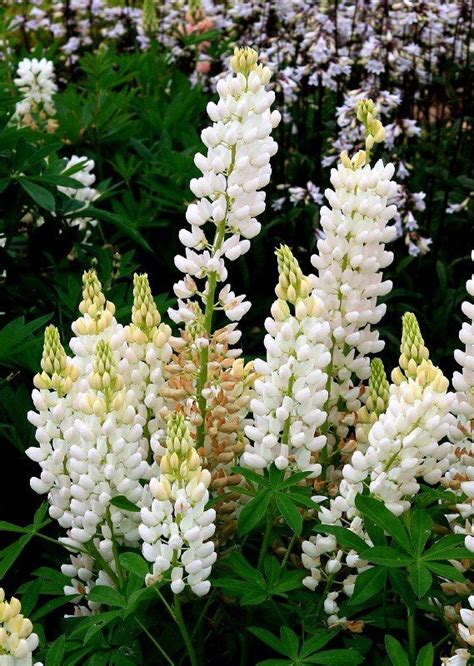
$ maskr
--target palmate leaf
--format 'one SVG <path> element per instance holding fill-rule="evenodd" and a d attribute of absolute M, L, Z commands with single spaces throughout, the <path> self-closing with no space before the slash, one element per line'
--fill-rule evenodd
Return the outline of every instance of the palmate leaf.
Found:
<path fill-rule="evenodd" d="M 418 509 L 411 513 L 409 527 L 411 540 L 416 553 L 420 555 L 423 551 L 432 531 L 433 526 L 433 522 L 432 520 L 426 511 Z"/>
<path fill-rule="evenodd" d="M 388 571 L 387 568 L 381 567 L 373 567 L 359 574 L 357 578 L 353 594 L 350 599 L 350 605 L 357 605 L 365 602 L 383 589 L 386 583 Z"/>
<path fill-rule="evenodd" d="M 293 502 L 286 494 L 280 493 L 276 493 L 276 505 L 284 520 L 297 535 L 301 534 L 303 521 L 301 513 Z"/>
<path fill-rule="evenodd" d="M 440 560 L 444 561 L 450 559 L 472 559 L 472 554 L 464 545 L 464 536 L 451 534 L 443 537 L 437 542 L 427 551 L 423 555 L 423 561 L 433 561 Z"/>
<path fill-rule="evenodd" d="M 272 494 L 270 490 L 265 490 L 259 493 L 258 495 L 245 505 L 240 514 L 238 521 L 238 531 L 243 536 L 253 529 L 266 517 L 268 509 L 272 500 Z"/>
<path fill-rule="evenodd" d="M 422 598 L 428 591 L 432 583 L 432 576 L 428 568 L 423 563 L 418 561 L 409 567 L 409 579 L 413 589 L 418 598 Z"/>
<path fill-rule="evenodd" d="M 404 567 L 410 565 L 413 561 L 414 558 L 393 548 L 386 546 L 376 546 L 364 551 L 361 554 L 362 559 L 366 560 L 372 563 L 388 567 Z"/>
<path fill-rule="evenodd" d="M 407 532 L 401 520 L 388 510 L 383 503 L 371 497 L 358 494 L 355 501 L 356 506 L 363 515 L 369 518 L 379 527 L 390 534 L 395 542 L 404 550 L 408 553 L 411 553 L 411 543 Z"/>

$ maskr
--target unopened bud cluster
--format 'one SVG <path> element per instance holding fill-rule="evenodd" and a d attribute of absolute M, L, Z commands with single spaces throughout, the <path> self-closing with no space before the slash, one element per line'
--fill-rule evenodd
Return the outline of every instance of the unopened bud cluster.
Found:
<path fill-rule="evenodd" d="M 37 634 L 33 633 L 33 626 L 30 620 L 24 617 L 21 613 L 21 606 L 20 602 L 17 598 L 13 597 L 9 601 L 5 600 L 4 590 L 0 587 L 0 663 L 6 666 L 32 666 L 32 654 L 38 645 L 38 638 Z M 34 666 L 42 666 L 39 662 Z"/>

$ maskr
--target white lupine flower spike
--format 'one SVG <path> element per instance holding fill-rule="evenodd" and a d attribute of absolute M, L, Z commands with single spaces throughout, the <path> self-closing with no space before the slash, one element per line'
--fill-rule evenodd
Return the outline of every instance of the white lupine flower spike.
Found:
<path fill-rule="evenodd" d="M 397 185 L 391 180 L 394 173 L 394 164 L 384 165 L 380 159 L 373 167 L 368 164 L 368 153 L 361 151 L 351 158 L 343 152 L 339 166 L 331 171 L 331 180 L 334 190 L 328 188 L 325 194 L 330 206 L 321 208 L 321 225 L 324 236 L 317 242 L 318 254 L 313 255 L 312 262 L 317 271 L 314 283 L 314 294 L 323 304 L 321 319 L 331 327 L 325 342 L 330 354 L 328 417 L 327 426 L 330 432 L 328 443 L 329 448 L 324 457 L 329 457 L 333 443 L 332 430 L 337 429 L 339 437 L 344 437 L 349 426 L 354 424 L 353 414 L 360 408 L 359 390 L 352 379 L 366 380 L 370 375 L 370 361 L 367 354 L 377 354 L 383 349 L 384 343 L 372 327 L 379 323 L 386 310 L 386 304 L 377 305 L 377 298 L 388 294 L 393 286 L 390 280 L 383 280 L 382 271 L 393 261 L 393 253 L 385 250 L 385 245 L 395 237 L 395 229 L 387 224 L 397 211 L 392 203 L 397 191 Z M 369 101 L 364 101 L 358 108 L 363 117 Z"/>
<path fill-rule="evenodd" d="M 309 471 L 314 478 L 321 474 L 321 466 L 318 462 L 318 452 L 326 445 L 326 438 L 321 432 L 321 427 L 327 418 L 324 409 L 328 396 L 326 388 L 327 376 L 324 370 L 329 362 L 329 353 L 324 343 L 329 334 L 329 325 L 319 319 L 322 309 L 322 302 L 311 293 L 311 280 L 303 275 L 298 263 L 288 247 L 282 246 L 277 252 L 279 275 L 279 281 L 275 291 L 278 297 L 271 309 L 272 317 L 267 318 L 265 324 L 267 331 L 265 345 L 267 352 L 265 361 L 257 360 L 254 365 L 259 378 L 255 382 L 256 397 L 250 402 L 254 417 L 253 423 L 245 428 L 247 435 L 255 444 L 247 446 L 241 460 L 243 465 L 259 470 L 268 467 L 274 462 L 279 469 L 294 468 L 300 471 Z"/>
<path fill-rule="evenodd" d="M 54 101 L 54 96 L 57 91 L 53 62 L 44 58 L 36 59 L 23 58 L 19 63 L 14 82 L 23 97 L 16 105 L 14 119 L 18 124 L 37 129 L 44 126 L 48 132 L 53 132 L 56 128 L 56 121 L 52 118 L 56 113 Z"/>
<path fill-rule="evenodd" d="M 456 417 L 456 421 L 450 431 L 450 438 L 454 446 L 454 450 L 450 467 L 443 480 L 443 484 L 452 489 L 461 499 L 456 505 L 457 514 L 451 514 L 447 517 L 456 533 L 465 534 L 465 545 L 474 554 L 474 273 L 466 283 L 466 290 L 470 299 L 462 302 L 462 311 L 468 319 L 462 325 L 459 337 L 464 346 L 464 350 L 455 350 L 455 359 L 461 368 L 454 373 L 452 381 L 455 392 L 452 411 Z M 474 262 L 474 250 L 470 256 Z"/>
<path fill-rule="evenodd" d="M 187 424 L 182 414 L 176 412 L 170 416 L 167 426 L 166 453 L 160 461 L 160 477 L 151 479 L 150 488 L 153 499 L 150 508 L 144 507 L 141 511 L 140 535 L 143 541 L 143 556 L 153 564 L 153 571 L 147 578 L 147 584 L 151 585 L 167 576 L 171 582 L 171 589 L 176 594 L 182 593 L 187 583 L 196 596 L 204 596 L 210 589 L 209 575 L 216 558 L 212 537 L 215 531 L 216 510 L 205 508 L 209 498 L 208 488 L 211 478 L 210 471 L 203 469 Z"/>

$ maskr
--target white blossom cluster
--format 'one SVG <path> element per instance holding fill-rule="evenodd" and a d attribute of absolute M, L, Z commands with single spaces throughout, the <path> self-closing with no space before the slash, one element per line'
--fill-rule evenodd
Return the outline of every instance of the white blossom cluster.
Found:
<path fill-rule="evenodd" d="M 53 63 L 45 58 L 37 59 L 24 58 L 19 64 L 14 82 L 23 98 L 16 105 L 14 118 L 20 124 L 35 127 L 44 123 L 49 130 L 54 130 L 55 124 L 52 118 L 56 112 L 53 96 L 57 91 Z"/>
<path fill-rule="evenodd" d="M 176 266 L 185 276 L 174 288 L 178 301 L 178 309 L 169 311 L 170 317 L 177 323 L 195 320 L 196 310 L 190 306 L 190 299 L 199 292 L 194 278 L 207 280 L 202 296 L 206 306 L 214 298 L 215 282 L 224 282 L 227 277 L 225 259 L 234 261 L 250 249 L 250 240 L 259 233 L 261 226 L 256 217 L 265 210 L 265 193 L 260 190 L 269 183 L 271 174 L 270 159 L 277 151 L 277 145 L 270 135 L 280 120 L 279 112 L 269 110 L 276 96 L 265 88 L 271 77 L 270 70 L 257 64 L 257 53 L 251 49 L 237 50 L 230 63 L 234 72 L 218 83 L 219 102 L 209 102 L 207 110 L 213 124 L 202 131 L 201 138 L 207 149 L 207 155 L 197 153 L 194 162 L 203 175 L 191 181 L 190 186 L 198 201 L 189 205 L 186 214 L 191 229 L 182 229 L 178 235 L 185 248 L 185 254 L 174 257 Z M 244 296 L 236 296 L 227 285 L 218 294 L 218 304 L 232 321 L 240 320 L 250 307 Z M 214 240 L 210 242 L 204 230 L 206 223 L 212 224 Z"/>
<path fill-rule="evenodd" d="M 150 488 L 153 498 L 150 508 L 142 507 L 141 514 L 140 535 L 143 541 L 142 551 L 146 560 L 153 563 L 153 571 L 147 578 L 147 584 L 152 584 L 169 572 L 172 591 L 176 594 L 182 593 L 187 583 L 196 596 L 204 596 L 210 589 L 209 575 L 217 556 L 214 550 L 214 543 L 210 540 L 214 533 L 216 513 L 214 509 L 205 509 L 209 497 L 208 488 L 211 478 L 210 471 L 203 469 L 187 424 L 182 414 L 175 412 L 170 418 L 167 425 L 166 453 L 160 460 L 160 477 L 151 479 Z"/>
<path fill-rule="evenodd" d="M 373 168 L 367 164 L 360 166 L 344 157 L 344 162 L 331 172 L 331 181 L 335 189 L 325 190 L 330 207 L 321 208 L 321 225 L 325 235 L 317 242 L 318 252 L 310 259 L 317 270 L 313 293 L 325 305 L 320 317 L 331 326 L 325 343 L 331 356 L 327 372 L 330 377 L 329 422 L 337 425 L 339 420 L 338 407 L 342 398 L 349 413 L 359 408 L 359 389 L 352 382 L 353 375 L 363 380 L 370 376 L 370 363 L 367 355 L 380 352 L 384 346 L 373 326 L 379 322 L 386 310 L 386 304 L 377 304 L 377 298 L 388 293 L 392 286 L 391 280 L 383 280 L 382 271 L 392 262 L 393 254 L 385 250 L 385 244 L 393 238 L 394 230 L 387 222 L 395 215 L 396 207 L 389 203 L 396 192 L 397 185 L 391 181 L 395 166 L 378 161 Z M 364 161 L 363 154 L 358 154 L 353 160 Z"/>
<path fill-rule="evenodd" d="M 466 289 L 470 299 L 463 302 L 462 310 L 467 319 L 463 324 L 459 336 L 460 340 L 464 345 L 464 350 L 455 350 L 455 358 L 460 366 L 460 371 L 455 372 L 452 381 L 455 392 L 452 411 L 457 418 L 455 426 L 450 429 L 450 438 L 454 446 L 454 451 L 449 470 L 442 481 L 461 496 L 461 500 L 456 506 L 458 514 L 449 514 L 448 519 L 453 525 L 454 532 L 466 534 L 465 546 L 474 553 L 474 274 L 466 283 Z M 474 262 L 474 251 L 470 256 Z M 463 521 L 458 522 L 459 515 Z"/>
<path fill-rule="evenodd" d="M 340 571 L 344 571 L 343 577 L 340 582 L 340 591 L 329 591 L 324 598 L 323 607 L 327 617 L 328 627 L 347 626 L 347 617 L 339 617 L 339 608 L 338 601 L 342 595 L 348 598 L 352 596 L 358 575 L 369 568 L 368 563 L 360 558 L 356 551 L 350 550 L 346 552 L 338 546 L 336 538 L 332 535 L 318 535 L 303 542 L 302 547 L 302 565 L 309 570 L 309 575 L 303 579 L 303 585 L 314 592 L 321 582 L 326 583 L 329 579 L 333 579 Z M 347 527 L 360 537 L 367 541 L 369 546 L 370 541 L 364 532 L 361 517 L 354 517 Z M 339 520 L 335 524 L 341 524 Z"/>
<path fill-rule="evenodd" d="M 288 247 L 282 247 L 277 252 L 280 274 L 280 281 L 276 290 L 279 297 L 272 307 L 272 317 L 267 317 L 265 324 L 268 333 L 265 338 L 266 360 L 257 359 L 253 365 L 259 377 L 255 382 L 256 397 L 252 399 L 253 422 L 245 428 L 246 434 L 255 444 L 248 445 L 241 459 L 242 465 L 259 470 L 269 467 L 273 461 L 279 469 L 285 469 L 290 465 L 300 471 L 309 471 L 314 478 L 321 474 L 321 465 L 311 458 L 326 445 L 326 437 L 318 431 L 326 419 L 324 408 L 328 397 L 326 368 L 329 364 L 330 356 L 324 342 L 329 334 L 329 323 L 321 321 L 322 303 L 311 293 L 311 281 L 302 274 L 299 266 Z"/>
<path fill-rule="evenodd" d="M 51 326 L 46 331 L 41 374 L 36 376 L 33 399 L 37 412 L 29 412 L 29 419 L 36 428 L 36 436 L 39 446 L 27 449 L 27 455 L 41 466 L 41 476 L 30 480 L 35 492 L 48 493 L 49 513 L 68 533 L 62 540 L 73 553 L 91 556 L 65 566 L 64 572 L 87 584 L 92 578 L 91 564 L 99 565 L 99 578 L 113 579 L 116 567 L 113 552 L 114 543 L 139 546 L 139 514 L 110 504 L 114 497 L 125 496 L 128 501 L 139 506 L 149 503 L 149 491 L 140 482 L 151 478 L 153 469 L 148 438 L 153 430 L 153 412 L 148 410 L 159 398 L 157 394 L 162 377 L 162 365 L 169 360 L 171 353 L 169 343 L 170 329 L 159 321 L 159 315 L 152 300 L 146 276 L 135 276 L 135 297 L 131 325 L 124 327 L 115 320 L 113 304 L 105 299 L 95 272 L 84 273 L 83 299 L 80 305 L 81 317 L 72 324 L 76 336 L 69 342 L 75 356 L 71 359 L 66 356 L 56 328 Z"/>
<path fill-rule="evenodd" d="M 424 345 L 416 319 L 408 312 L 404 317 L 404 327 L 401 350 L 400 365 L 404 373 L 399 368 L 394 372 L 387 409 L 371 427 L 368 436 L 368 447 L 364 454 L 359 450 L 353 453 L 350 464 L 344 465 L 340 493 L 352 507 L 356 495 L 361 492 L 365 482 L 372 496 L 382 501 L 391 512 L 398 515 L 409 509 L 414 497 L 418 493 L 420 477 L 428 484 L 437 484 L 449 467 L 450 442 L 441 443 L 455 421 L 450 412 L 453 396 L 448 391 L 448 381 L 428 359 L 428 351 Z M 349 515 L 355 513 L 353 509 L 348 511 Z"/>
<path fill-rule="evenodd" d="M 21 614 L 21 603 L 17 598 L 13 597 L 9 601 L 5 600 L 5 594 L 3 588 L 0 588 L 0 664 L 3 666 L 33 666 L 32 654 L 38 645 L 38 637 L 36 633 L 33 633 L 33 627 L 32 622 Z M 35 666 L 42 666 L 41 662 L 36 662 Z"/>
<path fill-rule="evenodd" d="M 93 172 L 95 165 L 93 160 L 75 155 L 73 155 L 67 162 L 64 172 L 80 164 L 82 165 L 80 170 L 74 172 L 71 177 L 83 186 L 78 188 L 58 186 L 58 190 L 71 199 L 73 199 L 79 203 L 79 207 L 73 212 L 77 213 L 86 210 L 99 195 L 98 191 L 93 186 L 96 180 L 95 174 Z M 98 221 L 88 217 L 76 217 L 76 214 L 71 220 L 71 225 L 79 227 L 82 230 L 86 229 L 88 225 L 95 226 Z"/>

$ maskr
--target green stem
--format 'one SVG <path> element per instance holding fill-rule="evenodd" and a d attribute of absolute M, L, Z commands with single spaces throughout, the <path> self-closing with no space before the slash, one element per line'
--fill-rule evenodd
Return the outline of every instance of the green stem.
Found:
<path fill-rule="evenodd" d="M 263 539 L 261 545 L 258 561 L 257 568 L 260 572 L 263 568 L 264 561 L 267 553 L 269 543 L 273 526 L 273 513 L 272 508 L 270 505 L 267 515 L 267 521 Z"/>
<path fill-rule="evenodd" d="M 291 552 L 296 541 L 297 537 L 296 532 L 292 537 L 288 546 L 285 554 L 281 563 L 281 569 L 285 568 L 288 559 Z"/>
<path fill-rule="evenodd" d="M 189 659 L 192 666 L 198 666 L 198 662 L 194 648 L 190 637 L 185 625 L 182 613 L 181 604 L 180 600 L 179 595 L 175 594 L 174 597 L 174 601 L 175 617 L 186 647 Z"/>
<path fill-rule="evenodd" d="M 150 640 L 155 646 L 170 666 L 175 666 L 174 663 L 150 632 L 140 620 L 135 616 L 135 620 L 140 627 Z"/>
<path fill-rule="evenodd" d="M 199 372 L 196 392 L 198 405 L 201 413 L 202 421 L 197 430 L 197 440 L 196 444 L 197 448 L 203 446 L 205 434 L 205 422 L 207 406 L 207 402 L 205 397 L 202 392 L 207 381 L 208 373 L 209 347 L 203 347 L 200 356 L 200 368 Z M 208 277 L 206 300 L 206 305 L 204 315 L 204 329 L 210 339 L 212 328 L 212 323 L 215 306 L 214 300 L 217 283 L 217 272 L 211 272 Z M 212 256 L 215 256 L 216 252 L 220 250 L 224 240 L 227 222 L 227 217 L 231 202 L 230 197 L 225 193 L 226 205 L 226 210 L 224 218 L 217 226 L 217 230 L 212 249 Z M 231 161 L 227 173 L 227 180 L 233 172 L 235 166 L 236 152 L 236 145 L 231 146 Z"/>
<path fill-rule="evenodd" d="M 191 640 L 195 637 L 199 631 L 207 613 L 207 611 L 213 599 L 214 590 L 208 597 L 204 606 L 201 612 L 197 622 L 193 630 L 191 636 Z"/>
<path fill-rule="evenodd" d="M 177 620 L 174 612 L 172 608 L 168 603 L 165 598 L 159 590 L 158 588 L 154 587 L 155 590 L 160 599 L 166 608 L 168 612 L 174 621 L 177 622 Z"/>
<path fill-rule="evenodd" d="M 103 559 L 94 543 L 92 541 L 88 542 L 89 553 L 97 563 L 109 576 L 114 582 L 119 589 L 120 586 L 120 582 L 116 574 L 108 563 Z"/>
<path fill-rule="evenodd" d="M 409 656 L 410 664 L 415 664 L 416 654 L 416 633 L 415 610 L 412 614 L 408 609 L 407 621 L 408 639 L 408 652 Z"/>
<path fill-rule="evenodd" d="M 336 574 L 331 574 L 328 578 L 325 585 L 323 592 L 318 603 L 318 605 L 316 613 L 318 619 L 320 615 L 324 605 L 324 602 L 328 593 L 330 592 L 335 575 Z"/>
<path fill-rule="evenodd" d="M 85 554 L 89 554 L 87 550 L 76 547 L 73 549 L 65 544 L 59 540 L 53 538 L 43 534 L 37 531 L 34 535 L 44 540 L 54 544 L 59 545 L 70 553 L 74 553 L 79 552 Z"/>
<path fill-rule="evenodd" d="M 111 509 L 107 508 L 106 519 L 108 525 L 111 532 L 112 550 L 116 567 L 117 572 L 117 576 L 119 583 L 120 589 L 123 585 L 125 580 L 124 574 L 119 560 L 119 552 L 118 545 L 114 536 L 113 523 L 111 517 L 110 510 Z"/>

